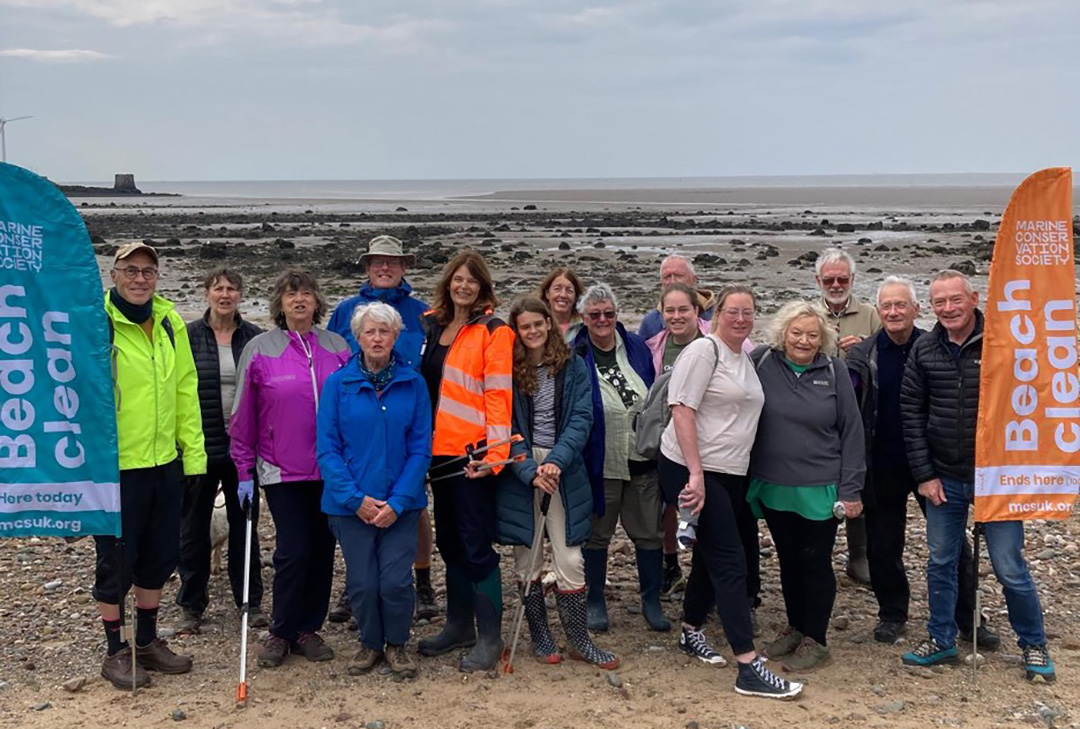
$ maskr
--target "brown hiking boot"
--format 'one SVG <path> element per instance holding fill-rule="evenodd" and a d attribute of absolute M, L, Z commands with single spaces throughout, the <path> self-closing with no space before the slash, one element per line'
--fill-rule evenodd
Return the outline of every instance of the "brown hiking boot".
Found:
<path fill-rule="evenodd" d="M 349 675 L 361 675 L 367 673 L 374 668 L 383 657 L 383 653 L 362 644 L 359 650 L 347 665 L 346 670 Z"/>
<path fill-rule="evenodd" d="M 102 664 L 101 675 L 118 689 L 123 690 L 130 690 L 132 686 L 132 656 L 130 647 L 126 647 L 116 653 L 105 658 Z M 141 665 L 135 665 L 135 684 L 139 689 L 150 685 L 151 679 Z"/>
<path fill-rule="evenodd" d="M 268 636 L 259 652 L 257 661 L 260 667 L 269 668 L 275 668 L 281 666 L 287 656 L 290 652 L 290 642 L 272 634 Z"/>
<path fill-rule="evenodd" d="M 417 674 L 417 665 L 414 659 L 406 650 L 405 645 L 388 645 L 385 657 L 388 665 L 393 674 L 394 680 L 414 679 Z"/>
<path fill-rule="evenodd" d="M 325 643 L 321 636 L 313 632 L 301 633 L 295 645 L 293 646 L 294 652 L 304 656 L 308 661 L 317 662 L 328 661 L 334 659 L 334 652 L 332 648 Z"/>
<path fill-rule="evenodd" d="M 166 641 L 160 638 L 155 638 L 149 645 L 137 647 L 136 655 L 139 665 L 148 670 L 152 670 L 167 674 L 182 674 L 188 672 L 192 669 L 193 659 L 189 656 L 178 655 L 168 648 Z"/>
<path fill-rule="evenodd" d="M 258 607 L 249 608 L 248 619 L 249 627 L 258 629 L 267 628 L 270 626 L 270 621 L 269 616 Z"/>
<path fill-rule="evenodd" d="M 782 630 L 773 641 L 766 643 L 761 652 L 765 657 L 774 660 L 791 654 L 798 648 L 802 641 L 804 636 L 794 628 L 789 625 Z"/>
<path fill-rule="evenodd" d="M 794 652 L 782 662 L 783 669 L 788 672 L 799 671 L 810 671 L 825 665 L 831 662 L 831 653 L 828 647 L 817 643 L 814 639 L 807 636 L 801 642 Z"/>
<path fill-rule="evenodd" d="M 202 614 L 184 607 L 181 617 L 175 625 L 175 629 L 178 634 L 199 634 L 200 628 L 202 621 Z"/>

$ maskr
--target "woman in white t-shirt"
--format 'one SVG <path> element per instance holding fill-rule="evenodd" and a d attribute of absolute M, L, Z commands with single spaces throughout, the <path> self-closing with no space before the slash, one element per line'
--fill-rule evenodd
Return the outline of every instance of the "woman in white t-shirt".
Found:
<path fill-rule="evenodd" d="M 658 475 L 666 498 L 698 516 L 691 571 L 684 598 L 684 619 L 679 644 L 684 651 L 707 663 L 724 665 L 725 661 L 708 643 L 701 628 L 713 604 L 739 667 L 735 690 L 740 694 L 789 699 L 802 691 L 802 684 L 785 680 L 772 673 L 755 650 L 750 610 L 746 597 L 746 565 L 738 528 L 738 514 L 744 503 L 749 458 L 765 397 L 753 365 L 742 346 L 753 330 L 756 300 L 750 288 L 734 284 L 720 291 L 711 334 L 688 345 L 675 362 L 667 394 L 673 417 L 662 436 Z"/>

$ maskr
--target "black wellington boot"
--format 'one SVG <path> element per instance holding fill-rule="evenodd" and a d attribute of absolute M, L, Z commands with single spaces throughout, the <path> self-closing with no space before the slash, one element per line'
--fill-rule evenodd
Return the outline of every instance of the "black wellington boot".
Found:
<path fill-rule="evenodd" d="M 455 565 L 447 565 L 446 576 L 447 619 L 442 631 L 433 637 L 419 641 L 418 650 L 421 655 L 432 657 L 442 655 L 457 648 L 472 647 L 476 642 L 476 633 L 474 624 L 475 606 L 475 598 L 471 583 L 464 569 Z"/>
<path fill-rule="evenodd" d="M 496 567 L 483 581 L 471 584 L 474 591 L 477 634 L 478 638 L 473 648 L 459 663 L 459 669 L 463 672 L 470 673 L 474 671 L 488 671 L 495 668 L 503 651 L 503 642 L 501 638 L 502 599 L 501 571 Z"/>

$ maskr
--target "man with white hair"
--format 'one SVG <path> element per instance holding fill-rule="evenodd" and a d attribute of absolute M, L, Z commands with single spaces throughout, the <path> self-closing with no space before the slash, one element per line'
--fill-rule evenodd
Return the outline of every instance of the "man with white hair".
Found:
<path fill-rule="evenodd" d="M 815 280 L 822 293 L 822 303 L 829 316 L 829 320 L 838 333 L 836 350 L 825 354 L 846 360 L 849 350 L 855 345 L 877 332 L 881 327 L 881 320 L 874 306 L 859 302 L 852 291 L 856 269 L 855 261 L 848 253 L 839 248 L 832 247 L 822 252 L 815 264 Z M 847 575 L 861 584 L 870 584 L 870 574 L 866 554 L 867 541 L 865 520 L 861 518 L 847 521 L 848 559 Z"/>
<path fill-rule="evenodd" d="M 831 322 L 838 333 L 838 350 L 827 354 L 845 359 L 851 347 L 881 329 L 881 320 L 874 305 L 859 302 L 852 291 L 856 270 L 855 260 L 846 252 L 836 247 L 824 250 L 815 263 L 815 280 L 822 293 L 822 303 L 829 315 Z"/>
<path fill-rule="evenodd" d="M 877 310 L 883 323 L 882 329 L 851 348 L 847 359 L 863 418 L 866 441 L 867 474 L 863 497 L 868 537 L 867 554 L 872 587 L 879 606 L 879 621 L 873 632 L 875 641 L 892 644 L 905 632 L 910 598 L 910 589 L 903 561 L 908 497 L 913 493 L 925 515 L 926 504 L 911 473 L 901 427 L 900 394 L 905 363 L 915 341 L 926 332 L 914 325 L 920 313 L 915 288 L 909 279 L 890 275 L 878 286 Z M 962 635 L 970 636 L 973 617 L 973 592 L 972 549 L 964 538 L 958 568 L 959 594 L 955 614 Z M 999 637 L 981 625 L 978 632 L 978 646 L 985 649 L 995 649 L 1000 641 Z"/>

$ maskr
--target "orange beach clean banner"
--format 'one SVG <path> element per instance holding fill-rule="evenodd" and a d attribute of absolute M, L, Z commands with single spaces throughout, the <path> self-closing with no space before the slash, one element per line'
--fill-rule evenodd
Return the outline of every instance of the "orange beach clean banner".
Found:
<path fill-rule="evenodd" d="M 1077 329 L 1072 216 L 1072 177 L 1070 168 L 1050 168 L 1031 175 L 1015 191 L 1003 217 L 995 243 L 986 304 L 976 448 L 975 521 L 984 522 L 1026 519 L 1064 519 L 1070 517 L 1080 484 L 1080 378 L 1078 374 Z"/>

